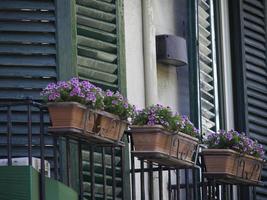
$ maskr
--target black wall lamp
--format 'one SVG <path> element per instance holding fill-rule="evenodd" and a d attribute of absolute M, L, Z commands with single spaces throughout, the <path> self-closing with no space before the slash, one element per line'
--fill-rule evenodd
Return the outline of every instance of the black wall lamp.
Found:
<path fill-rule="evenodd" d="M 158 62 L 169 65 L 179 66 L 188 65 L 187 48 L 186 40 L 182 37 L 177 36 L 173 35 L 159 35 L 157 36 L 156 37 L 156 44 L 157 60 Z"/>

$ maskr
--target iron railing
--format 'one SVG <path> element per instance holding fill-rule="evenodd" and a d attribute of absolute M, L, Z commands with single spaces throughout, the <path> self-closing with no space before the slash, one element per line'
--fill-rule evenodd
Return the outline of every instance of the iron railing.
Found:
<path fill-rule="evenodd" d="M 40 199 L 45 200 L 45 160 L 48 160 L 50 164 L 53 178 L 60 181 L 73 188 L 79 193 L 79 199 L 90 199 L 94 200 L 99 199 L 120 199 L 131 200 L 127 197 L 131 196 L 132 200 L 193 200 L 227 200 L 240 199 L 239 186 L 235 185 L 218 183 L 214 180 L 209 180 L 201 175 L 204 168 L 201 158 L 197 160 L 197 166 L 191 169 L 181 169 L 163 166 L 158 164 L 141 159 L 137 159 L 133 154 L 129 153 L 129 157 L 127 158 L 124 151 L 129 147 L 133 150 L 130 134 L 127 133 L 128 144 L 124 146 L 93 144 L 85 141 L 72 139 L 67 137 L 63 138 L 59 136 L 53 136 L 47 131 L 50 124 L 47 108 L 41 104 L 30 100 L 22 102 L 6 103 L 0 105 L 1 120 L 0 125 L 7 131 L 1 131 L 0 135 L 3 144 L 5 144 L 6 150 L 4 154 L 1 154 L 1 158 L 7 158 L 9 167 L 12 165 L 12 158 L 17 157 L 27 157 L 30 165 L 32 165 L 32 158 L 37 157 L 41 159 L 40 182 Z M 21 146 L 27 149 L 26 153 L 19 155 L 14 155 L 12 153 L 17 146 L 16 142 L 13 142 L 13 137 L 15 137 L 16 129 L 23 128 L 27 142 Z M 130 161 L 131 183 L 131 187 L 125 187 L 127 183 L 123 175 L 126 169 L 125 164 Z M 131 188 L 131 191 L 125 191 L 127 188 Z M 37 148 L 40 153 L 35 153 Z M 255 193 L 255 187 L 251 188 Z M 50 156 L 48 152 L 53 152 Z M 126 197 L 126 194 L 132 193 Z"/>

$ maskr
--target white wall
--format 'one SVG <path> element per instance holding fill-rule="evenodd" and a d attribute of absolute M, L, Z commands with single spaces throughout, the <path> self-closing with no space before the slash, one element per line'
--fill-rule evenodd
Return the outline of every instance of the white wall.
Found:
<path fill-rule="evenodd" d="M 136 105 L 137 107 L 142 108 L 145 106 L 145 100 L 144 77 L 143 51 L 142 28 L 142 19 L 141 0 L 125 0 L 124 6 L 125 10 L 125 31 L 126 65 L 127 92 L 127 96 L 130 102 Z"/>
<path fill-rule="evenodd" d="M 177 77 L 176 68 L 173 66 L 169 66 L 158 63 L 157 67 L 158 85 L 158 90 L 159 100 L 161 104 L 167 105 L 177 111 L 178 109 L 178 92 Z M 174 0 L 153 0 L 152 3 L 154 14 L 155 25 L 156 35 L 164 34 L 168 34 L 177 35 L 177 7 Z"/>
<path fill-rule="evenodd" d="M 144 83 L 145 85 L 144 74 L 144 59 L 142 20 L 142 0 L 124 0 L 125 18 L 125 33 L 126 55 L 126 67 L 127 89 L 127 96 L 130 102 L 140 107 L 145 107 L 145 90 Z M 155 29 L 156 35 L 152 36 L 152 38 L 159 34 L 177 34 L 177 29 L 175 4 L 175 0 L 151 0 L 151 14 L 153 15 L 154 21 L 149 25 L 152 25 L 152 29 Z M 157 87 L 159 103 L 170 106 L 177 111 L 178 101 L 178 90 L 176 68 L 173 66 L 166 66 L 161 64 L 157 64 L 157 84 L 154 86 Z M 167 173 L 164 176 L 164 199 L 167 199 L 168 192 L 167 191 Z M 139 175 L 136 178 L 137 199 L 140 199 L 140 184 Z M 155 192 L 157 193 L 158 179 L 157 173 L 154 173 L 154 180 Z M 159 195 L 155 194 L 155 198 Z"/>

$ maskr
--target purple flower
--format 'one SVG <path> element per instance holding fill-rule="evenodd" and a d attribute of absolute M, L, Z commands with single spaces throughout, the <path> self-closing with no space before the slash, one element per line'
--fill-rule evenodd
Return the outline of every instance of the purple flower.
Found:
<path fill-rule="evenodd" d="M 113 92 L 109 90 L 106 91 L 106 96 L 110 97 L 113 96 Z"/>

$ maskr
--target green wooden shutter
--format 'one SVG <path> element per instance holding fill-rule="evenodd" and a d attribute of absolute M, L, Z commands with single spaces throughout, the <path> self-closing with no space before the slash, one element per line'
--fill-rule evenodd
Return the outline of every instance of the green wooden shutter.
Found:
<path fill-rule="evenodd" d="M 198 58 L 199 70 L 199 80 L 200 94 L 201 102 L 200 100 L 201 114 L 201 124 L 202 132 L 205 133 L 211 131 L 215 131 L 219 128 L 218 117 L 218 97 L 217 93 L 218 88 L 217 81 L 217 74 L 215 41 L 214 22 L 214 15 L 213 0 L 199 0 L 198 7 L 198 52 L 199 60 Z"/>
<path fill-rule="evenodd" d="M 28 97 L 35 99 L 39 99 L 39 91 L 48 83 L 56 80 L 56 63 L 55 16 L 55 7 L 53 1 L 32 1 L 28 0 L 20 1 L 1 0 L 0 3 L 0 81 L 0 99 L 22 99 Z"/>
<path fill-rule="evenodd" d="M 125 94 L 123 78 L 122 65 L 124 59 L 123 56 L 123 42 L 122 38 L 123 34 L 122 17 L 123 9 L 121 0 L 105 0 L 101 1 L 97 0 L 76 0 L 77 41 L 77 72 L 80 78 L 88 80 L 104 89 L 120 90 Z M 94 165 L 95 169 L 95 191 L 96 199 L 103 199 L 103 185 L 105 180 L 106 182 L 106 189 L 107 199 L 112 199 L 112 182 L 111 159 L 111 155 L 110 148 L 105 148 L 106 165 L 105 166 L 107 174 L 106 180 L 103 177 L 103 172 L 101 147 L 94 152 L 95 161 Z M 83 150 L 84 197 L 89 200 L 91 196 L 90 183 L 90 163 L 89 159 L 90 151 Z M 121 167 L 121 151 L 117 150 L 115 159 L 116 173 L 116 198 L 121 199 L 124 191 L 122 191 L 122 175 L 123 173 Z"/>
<path fill-rule="evenodd" d="M 78 55 L 77 59 L 78 67 L 78 74 L 81 78 L 86 79 L 92 82 L 100 85 L 105 88 L 118 89 L 118 37 L 117 24 L 118 24 L 116 8 L 117 8 L 116 1 L 114 0 L 99 1 L 93 0 L 76 0 L 77 20 L 77 35 Z"/>
<path fill-rule="evenodd" d="M 48 83 L 57 79 L 56 60 L 56 32 L 55 23 L 56 19 L 55 10 L 55 5 L 53 0 L 16 0 L 12 1 L 8 0 L 1 0 L 0 3 L 0 102 L 7 102 L 25 99 L 28 97 L 36 100 L 40 100 L 39 94 L 42 88 L 46 86 Z M 13 148 L 12 155 L 18 157 L 27 156 L 26 146 L 27 142 L 27 116 L 26 107 L 20 106 L 12 110 L 12 138 Z M 1 141 L 0 152 L 0 156 L 6 156 L 6 117 L 5 112 L 0 111 L 0 143 Z M 39 156 L 39 118 L 38 113 L 33 113 L 32 117 L 33 121 L 33 156 Z M 46 153 L 47 159 L 51 158 L 52 154 L 51 148 L 47 145 Z M 51 144 L 52 141 L 50 137 L 46 137 L 46 144 Z M 45 117 L 46 122 L 50 122 L 47 114 Z"/>
<path fill-rule="evenodd" d="M 232 19 L 231 29 L 232 35 L 232 39 L 234 83 L 235 88 L 234 92 L 236 121 L 235 120 L 236 127 L 240 130 L 245 131 L 253 138 L 257 140 L 264 145 L 265 152 L 267 149 L 267 62 L 266 57 L 267 53 L 266 40 L 267 36 L 266 32 L 267 24 L 267 0 L 259 0 L 255 1 L 251 0 L 241 0 L 237 3 L 232 1 L 231 9 Z M 267 198 L 267 189 L 263 187 L 259 187 L 256 189 L 257 199 L 262 200 Z M 261 177 L 263 181 L 267 182 L 267 168 L 265 167 Z"/>

